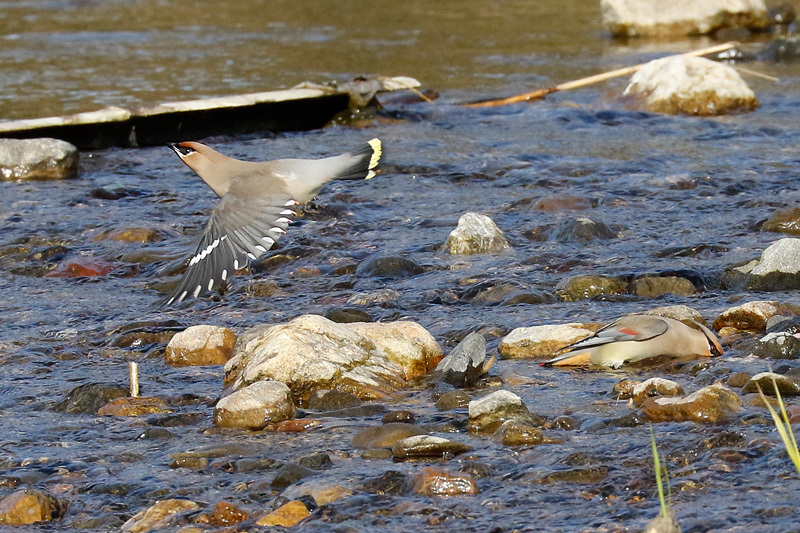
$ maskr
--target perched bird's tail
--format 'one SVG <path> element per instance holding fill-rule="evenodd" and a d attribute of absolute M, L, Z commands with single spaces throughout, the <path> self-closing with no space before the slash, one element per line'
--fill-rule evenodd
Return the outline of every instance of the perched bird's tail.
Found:
<path fill-rule="evenodd" d="M 378 138 L 374 138 L 369 141 L 361 148 L 335 158 L 340 161 L 345 162 L 347 166 L 343 166 L 337 170 L 336 174 L 333 179 L 343 180 L 360 179 L 372 179 L 376 174 L 374 170 L 378 163 L 382 154 L 382 146 L 381 142 Z"/>

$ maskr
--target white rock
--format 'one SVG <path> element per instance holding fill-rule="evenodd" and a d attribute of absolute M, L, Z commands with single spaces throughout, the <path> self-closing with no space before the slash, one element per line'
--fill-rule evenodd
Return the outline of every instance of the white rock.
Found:
<path fill-rule="evenodd" d="M 795 274 L 800 272 L 800 239 L 792 238 L 785 238 L 777 241 L 764 250 L 758 263 L 751 271 L 750 273 L 757 276 L 777 272 Z"/>
<path fill-rule="evenodd" d="M 516 420 L 527 423 L 534 423 L 534 417 L 519 396 L 507 390 L 499 390 L 479 399 L 470 401 L 468 406 L 469 420 L 469 427 L 471 431 L 492 431 L 508 420 Z"/>
<path fill-rule="evenodd" d="M 443 247 L 449 254 L 460 254 L 465 255 L 495 253 L 508 249 L 510 245 L 502 232 L 490 217 L 478 213 L 468 212 L 460 217 L 457 227 L 450 234 Z"/>
<path fill-rule="evenodd" d="M 236 338 L 235 334 L 228 328 L 210 325 L 196 325 L 174 335 L 168 344 L 165 353 L 166 363 L 180 366 L 225 364 L 231 357 Z"/>
<path fill-rule="evenodd" d="M 48 138 L 18 140 L 14 139 L 0 139 L 0 181 L 21 180 L 42 180 L 76 178 L 78 173 L 79 155 L 76 147 L 64 141 Z"/>
<path fill-rule="evenodd" d="M 748 27 L 760 29 L 768 25 L 766 5 L 762 0 L 600 0 L 604 25 L 616 36 L 683 36 L 693 34 L 707 34 L 726 27 Z"/>
<path fill-rule="evenodd" d="M 261 429 L 270 424 L 293 418 L 296 409 L 292 401 L 290 389 L 283 383 L 275 381 L 257 381 L 257 382 L 236 391 L 218 401 L 214 411 L 214 421 L 215 425 L 227 427 L 241 427 L 251 429 Z"/>
<path fill-rule="evenodd" d="M 260 380 L 273 380 L 285 383 L 291 388 L 294 396 L 303 401 L 316 389 L 332 389 L 350 392 L 364 399 L 384 398 L 391 392 L 405 386 L 406 381 L 433 369 L 442 355 L 441 349 L 429 333 L 416 324 L 406 322 L 369 325 L 338 324 L 318 315 L 304 315 L 287 323 L 266 328 L 258 328 L 253 336 L 246 332 L 241 336 L 248 341 L 238 343 L 234 350 L 234 355 L 225 367 L 225 385 L 230 390 L 236 390 Z"/>
<path fill-rule="evenodd" d="M 503 339 L 498 347 L 499 353 L 506 358 L 550 358 L 557 351 L 566 346 L 593 334 L 596 330 L 579 323 L 567 323 L 569 324 L 533 326 L 514 329 Z"/>
<path fill-rule="evenodd" d="M 670 56 L 650 62 L 633 75 L 624 93 L 625 96 L 633 97 L 640 101 L 645 109 L 652 112 L 706 116 L 723 114 L 739 111 L 750 111 L 759 106 L 755 95 L 736 71 L 729 66 L 700 57 Z"/>

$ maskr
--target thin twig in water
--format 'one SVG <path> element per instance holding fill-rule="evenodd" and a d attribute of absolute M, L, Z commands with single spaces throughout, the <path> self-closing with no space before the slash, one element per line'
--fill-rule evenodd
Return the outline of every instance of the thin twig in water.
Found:
<path fill-rule="evenodd" d="M 552 87 L 529 92 L 505 98 L 482 101 L 464 104 L 465 107 L 472 108 L 495 107 L 542 98 L 548 94 L 559 91 L 583 87 L 610 79 L 631 74 L 644 67 L 647 63 L 642 63 L 636 65 L 615 70 L 567 82 Z M 690 57 L 702 56 L 725 51 L 735 47 L 739 43 L 733 42 L 723 44 L 682 54 L 675 54 Z"/>

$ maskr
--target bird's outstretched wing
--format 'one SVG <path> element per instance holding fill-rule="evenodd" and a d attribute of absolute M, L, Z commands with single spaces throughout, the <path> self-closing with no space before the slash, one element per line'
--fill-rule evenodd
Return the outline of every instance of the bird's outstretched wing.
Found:
<path fill-rule="evenodd" d="M 221 200 L 212 212 L 199 246 L 189 262 L 183 278 L 165 302 L 165 306 L 181 302 L 188 297 L 197 297 L 200 293 L 218 288 L 227 281 L 228 277 L 265 253 L 285 233 L 294 213 L 293 208 L 297 204 L 286 191 L 280 190 L 269 193 L 252 189 L 247 183 L 231 189 Z"/>

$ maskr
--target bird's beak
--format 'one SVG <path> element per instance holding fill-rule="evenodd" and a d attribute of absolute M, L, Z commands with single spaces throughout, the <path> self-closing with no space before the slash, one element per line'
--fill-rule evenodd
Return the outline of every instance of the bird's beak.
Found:
<path fill-rule="evenodd" d="M 177 143 L 168 143 L 167 146 L 173 150 L 178 156 L 182 158 L 183 157 L 178 147 Z"/>

